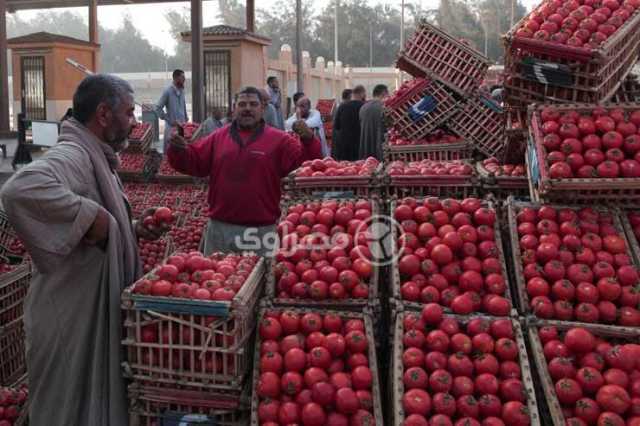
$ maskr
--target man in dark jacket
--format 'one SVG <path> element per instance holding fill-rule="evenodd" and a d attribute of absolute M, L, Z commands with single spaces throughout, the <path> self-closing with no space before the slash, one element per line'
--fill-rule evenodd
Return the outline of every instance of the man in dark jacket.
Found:
<path fill-rule="evenodd" d="M 334 141 L 333 148 L 333 157 L 338 160 L 355 161 L 358 157 L 360 138 L 360 123 L 359 112 L 366 98 L 366 90 L 361 84 L 354 88 L 352 95 L 352 100 L 344 103 L 339 107 L 334 124 L 334 129 L 338 130 L 338 138 Z"/>

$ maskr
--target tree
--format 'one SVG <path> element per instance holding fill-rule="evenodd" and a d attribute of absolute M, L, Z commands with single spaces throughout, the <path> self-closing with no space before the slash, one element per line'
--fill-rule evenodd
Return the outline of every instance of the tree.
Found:
<path fill-rule="evenodd" d="M 217 17 L 223 24 L 239 28 L 245 28 L 246 26 L 245 2 L 237 0 L 218 0 L 218 6 L 219 12 Z"/>
<path fill-rule="evenodd" d="M 184 69 L 191 69 L 191 44 L 182 40 L 181 32 L 189 31 L 191 27 L 190 22 L 190 10 L 185 7 L 180 11 L 170 11 L 165 14 L 165 16 L 171 28 L 170 32 L 176 44 L 175 54 L 167 59 L 169 69 L 173 69 L 177 68 Z"/>

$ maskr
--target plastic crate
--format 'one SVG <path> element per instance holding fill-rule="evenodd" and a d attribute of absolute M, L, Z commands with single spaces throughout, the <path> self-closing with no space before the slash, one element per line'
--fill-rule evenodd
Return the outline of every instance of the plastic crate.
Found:
<path fill-rule="evenodd" d="M 22 320 L 18 320 L 5 327 L 0 327 L 0 386 L 10 386 L 17 382 L 26 372 L 25 337 L 25 333 Z"/>
<path fill-rule="evenodd" d="M 403 378 L 404 374 L 404 368 L 402 359 L 404 351 L 403 339 L 404 333 L 404 318 L 405 312 L 400 312 L 396 315 L 395 322 L 395 329 L 393 333 L 393 345 L 392 347 L 393 355 L 391 378 L 389 386 L 391 393 L 393 420 L 390 424 L 397 426 L 402 426 L 405 421 L 405 414 L 402 402 L 402 398 L 405 390 Z M 542 424 L 539 413 L 534 387 L 534 382 L 531 374 L 529 360 L 527 353 L 524 336 L 519 323 L 515 318 L 510 319 L 513 328 L 515 340 L 518 348 L 518 361 L 521 371 L 521 379 L 526 391 L 526 404 L 529 411 L 530 421 L 532 426 L 539 426 Z M 444 317 L 454 318 L 460 323 L 465 325 L 471 320 L 475 318 L 484 318 L 491 322 L 499 318 L 483 315 L 479 315 L 475 314 L 467 316 L 461 316 L 448 314 Z"/>
<path fill-rule="evenodd" d="M 0 209 L 0 248 L 5 252 L 7 251 L 14 239 L 18 238 L 16 233 L 14 229 L 10 223 L 8 217 L 4 211 Z"/>
<path fill-rule="evenodd" d="M 382 387 L 380 379 L 380 372 L 378 365 L 374 335 L 374 330 L 371 316 L 368 312 L 360 313 L 303 308 L 299 309 L 283 308 L 268 308 L 261 311 L 259 317 L 259 323 L 262 322 L 266 311 L 273 312 L 282 312 L 287 311 L 297 313 L 301 315 L 308 313 L 315 313 L 320 315 L 333 314 L 339 315 L 345 321 L 351 319 L 359 319 L 363 321 L 365 325 L 365 334 L 368 342 L 367 355 L 369 367 L 373 375 L 371 391 L 373 406 L 372 413 L 375 419 L 375 424 L 370 426 L 381 426 L 386 425 L 383 418 L 381 401 Z M 258 417 L 259 396 L 256 391 L 260 375 L 259 370 L 261 354 L 259 349 L 261 346 L 261 339 L 259 333 L 257 333 L 255 345 L 255 354 L 253 362 L 253 381 L 251 391 L 251 426 L 256 426 L 260 425 Z"/>
<path fill-rule="evenodd" d="M 233 391 L 239 396 L 250 362 L 250 352 L 251 334 L 255 325 L 256 307 L 263 288 L 264 262 L 262 257 L 231 302 L 185 299 L 141 295 L 132 293 L 133 286 L 126 288 L 122 296 L 122 304 L 125 332 L 123 343 L 127 353 L 127 361 L 124 368 L 126 376 L 142 384 L 185 390 L 206 391 Z M 144 343 L 142 338 L 145 325 L 158 332 L 155 342 Z"/>
<path fill-rule="evenodd" d="M 640 83 L 638 80 L 638 76 L 634 74 L 630 74 L 620 86 L 620 87 L 612 99 L 612 102 L 617 103 L 640 103 Z"/>
<path fill-rule="evenodd" d="M 496 176 L 485 169 L 481 162 L 476 163 L 476 169 L 481 181 L 482 191 L 485 194 L 492 194 L 496 199 L 503 200 L 510 196 L 514 196 L 520 198 L 527 198 L 530 196 L 528 176 Z"/>
<path fill-rule="evenodd" d="M 418 145 L 399 145 L 397 146 L 385 144 L 383 148 L 385 162 L 398 161 L 418 161 L 426 159 L 438 161 L 463 160 L 472 158 L 473 148 L 469 143 L 465 141 L 454 143 L 441 143 Z"/>
<path fill-rule="evenodd" d="M 398 262 L 401 254 L 398 251 L 397 242 L 399 237 L 398 232 L 398 227 L 394 226 L 391 231 L 392 245 L 392 262 L 390 266 L 389 277 L 389 285 L 395 304 L 409 311 L 421 311 L 424 306 L 424 302 L 415 302 L 407 301 L 402 298 L 401 290 L 402 282 L 398 266 Z M 514 299 L 511 294 L 509 286 L 509 278 L 506 259 L 503 246 L 501 232 L 501 223 L 497 208 L 494 202 L 486 199 L 482 204 L 483 207 L 493 209 L 496 213 L 496 221 L 494 224 L 495 243 L 499 252 L 498 258 L 501 265 L 501 274 L 505 281 L 506 287 L 505 292 L 503 296 L 510 302 L 512 308 L 509 316 L 516 316 L 516 311 L 514 305 Z M 397 205 L 396 201 L 392 200 L 390 204 L 390 214 L 393 215 Z M 442 306 L 444 312 L 448 313 L 452 313 L 449 307 Z"/>
<path fill-rule="evenodd" d="M 550 416 L 546 423 L 555 426 L 563 426 L 567 423 L 562 411 L 562 407 L 557 398 L 553 381 L 549 373 L 547 363 L 543 351 L 543 346 L 541 342 L 537 331 L 539 327 L 550 326 L 556 327 L 559 332 L 567 330 L 579 325 L 576 323 L 557 321 L 534 321 L 528 328 L 528 336 L 533 360 L 537 369 L 538 377 L 536 377 L 536 382 L 542 389 L 542 393 L 545 397 Z M 579 326 L 584 328 L 591 332 L 594 336 L 599 337 L 628 341 L 630 343 L 637 343 L 640 339 L 640 329 L 628 327 L 616 327 L 597 324 L 580 324 Z"/>
<path fill-rule="evenodd" d="M 640 178 L 584 178 L 552 179 L 549 175 L 549 169 L 546 161 L 547 155 L 546 148 L 542 145 L 543 136 L 541 128 L 542 122 L 540 116 L 540 110 L 545 106 L 533 106 L 530 110 L 531 116 L 530 135 L 526 156 L 528 172 L 532 190 L 532 200 L 550 203 L 579 204 L 610 203 L 624 205 L 640 205 Z M 559 105 L 555 108 L 561 113 L 568 111 L 576 111 L 580 113 L 589 113 L 597 106 L 582 104 Z M 601 106 L 607 110 L 617 108 L 627 111 L 632 110 L 640 110 L 640 104 L 606 104 Z"/>
<path fill-rule="evenodd" d="M 462 94 L 467 95 L 473 93 L 483 80 L 491 61 L 476 50 L 431 24 L 425 19 L 421 19 L 418 27 L 411 38 L 407 40 L 397 59 L 396 66 L 402 70 L 407 72 L 415 77 L 426 77 L 438 80 Z"/>
<path fill-rule="evenodd" d="M 129 144 L 125 152 L 134 153 L 149 153 L 154 137 L 153 129 L 150 123 L 144 122 L 140 122 L 135 126 L 141 129 L 134 134 L 130 134 L 128 140 Z"/>
<path fill-rule="evenodd" d="M 297 308 L 308 307 L 340 310 L 359 311 L 377 306 L 380 297 L 379 292 L 380 266 L 376 262 L 372 262 L 372 271 L 370 279 L 367 283 L 369 291 L 368 298 L 359 299 L 351 298 L 336 300 L 330 299 L 322 300 L 287 298 L 278 297 L 277 290 L 277 285 L 273 271 L 278 262 L 275 257 L 271 261 L 271 267 L 267 277 L 267 298 L 275 307 L 292 307 Z M 320 202 L 323 200 L 308 198 L 310 199 L 302 199 L 288 200 L 283 203 L 281 217 L 279 223 L 287 216 L 289 207 L 294 204 L 314 202 Z M 380 216 L 380 207 L 376 199 L 371 199 L 371 217 L 375 219 Z M 344 201 L 354 201 L 357 199 L 336 198 L 332 198 L 339 202 Z M 369 229 L 376 230 L 375 221 L 369 225 Z M 379 239 L 374 235 L 372 241 L 379 241 Z"/>
<path fill-rule="evenodd" d="M 457 112 L 457 108 L 461 98 L 440 82 L 433 80 L 419 78 L 406 83 L 408 89 L 401 95 L 396 95 L 389 98 L 385 101 L 385 118 L 402 137 L 411 140 L 418 140 L 424 137 L 451 118 L 451 116 Z"/>
<path fill-rule="evenodd" d="M 448 126 L 455 132 L 471 143 L 475 149 L 488 156 L 501 157 L 504 147 L 505 114 L 502 108 L 491 100 L 481 95 L 477 95 L 467 99 L 449 121 Z"/>
<path fill-rule="evenodd" d="M 224 405 L 225 397 L 220 395 L 214 395 L 201 392 L 166 390 L 162 390 L 155 388 L 147 388 L 134 384 L 129 387 L 129 400 L 130 426 L 190 425 L 245 426 L 249 424 L 249 412 L 234 401 L 229 401 L 229 408 L 220 408 Z"/>
<path fill-rule="evenodd" d="M 544 205 L 553 207 L 557 209 L 562 208 L 566 208 L 577 210 L 584 208 L 579 206 L 572 206 L 564 204 L 555 204 L 551 205 L 522 201 L 517 201 L 511 198 L 506 203 L 509 234 L 509 242 L 511 246 L 512 264 L 514 277 L 513 278 L 519 311 L 523 315 L 535 315 L 530 308 L 530 301 L 526 289 L 526 285 L 522 260 L 522 252 L 520 248 L 517 219 L 517 213 L 522 209 L 527 207 L 536 209 Z M 627 254 L 633 259 L 633 246 L 625 233 L 625 229 L 620 216 L 616 210 L 606 208 L 605 206 L 589 206 L 599 213 L 604 214 L 610 214 L 613 218 L 613 224 L 617 230 L 619 235 L 624 239 L 627 249 Z"/>
<path fill-rule="evenodd" d="M 293 199 L 306 197 L 331 198 L 364 197 L 376 196 L 380 194 L 380 184 L 379 177 L 382 171 L 383 165 L 381 162 L 370 175 L 364 176 L 356 176 L 296 177 L 296 171 L 291 172 L 287 177 L 282 180 L 283 184 L 283 197 L 286 199 Z"/>
<path fill-rule="evenodd" d="M 506 121 L 504 133 L 504 148 L 502 158 L 502 162 L 510 164 L 515 164 L 524 162 L 527 147 L 528 131 L 528 122 L 526 109 L 522 108 L 507 106 L 505 109 L 505 121 Z"/>
<path fill-rule="evenodd" d="M 31 270 L 29 264 L 23 264 L 15 267 L 15 269 L 4 274 L 0 275 L 0 327 L 3 327 L 21 319 L 23 315 L 23 306 L 24 300 L 27 294 L 31 278 Z"/>
<path fill-rule="evenodd" d="M 505 53 L 505 72 L 508 76 L 504 84 L 508 101 L 525 105 L 532 102 L 573 102 L 598 103 L 607 101 L 615 94 L 621 83 L 636 63 L 640 46 L 640 11 L 636 10 L 634 14 L 609 38 L 597 49 L 592 50 L 567 46 L 535 39 L 526 39 L 515 35 L 518 29 L 526 23 L 528 16 L 515 25 L 505 37 L 506 46 Z M 545 62 L 555 68 L 554 84 L 524 78 L 523 60 Z M 528 75 L 540 74 L 539 68 L 527 64 Z"/>

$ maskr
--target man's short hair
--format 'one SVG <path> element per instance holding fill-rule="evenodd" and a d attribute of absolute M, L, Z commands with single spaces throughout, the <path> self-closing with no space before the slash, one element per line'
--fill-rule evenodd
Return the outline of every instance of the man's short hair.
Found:
<path fill-rule="evenodd" d="M 301 98 L 305 96 L 304 92 L 297 92 L 293 95 L 293 99 L 294 105 L 298 103 L 296 102 Z"/>
<path fill-rule="evenodd" d="M 262 104 L 263 98 L 261 93 L 260 90 L 255 87 L 251 86 L 245 86 L 240 89 L 235 95 L 234 99 L 234 103 L 237 102 L 239 96 L 244 95 L 253 95 L 257 96 L 259 100 Z"/>
<path fill-rule="evenodd" d="M 172 78 L 175 79 L 181 76 L 182 75 L 184 75 L 184 71 L 180 69 L 175 69 L 172 74 Z"/>
<path fill-rule="evenodd" d="M 377 97 L 381 96 L 386 92 L 388 92 L 388 88 L 386 85 L 382 84 L 379 84 L 375 86 L 372 93 L 373 95 L 373 97 Z"/>
<path fill-rule="evenodd" d="M 311 108 L 311 100 L 308 98 L 304 96 L 300 98 L 299 98 L 297 103 L 296 101 L 296 105 L 298 105 L 298 103 L 302 103 L 303 102 L 307 104 L 308 104 L 309 108 Z"/>
<path fill-rule="evenodd" d="M 267 84 L 270 85 L 273 81 L 277 79 L 277 77 L 275 76 L 269 76 L 267 79 Z"/>
<path fill-rule="evenodd" d="M 342 100 L 350 100 L 353 92 L 352 89 L 344 89 L 342 92 Z"/>
<path fill-rule="evenodd" d="M 359 95 L 363 95 L 366 94 L 366 90 L 364 86 L 362 85 L 357 85 L 353 90 L 353 94 Z"/>
<path fill-rule="evenodd" d="M 121 78 L 113 75 L 103 74 L 97 74 L 86 77 L 79 85 L 73 97 L 73 104 L 72 111 L 73 117 L 81 123 L 86 124 L 94 115 L 98 106 L 102 103 L 106 103 L 109 108 L 113 111 L 117 108 L 127 95 L 132 95 L 134 91 L 129 83 Z"/>

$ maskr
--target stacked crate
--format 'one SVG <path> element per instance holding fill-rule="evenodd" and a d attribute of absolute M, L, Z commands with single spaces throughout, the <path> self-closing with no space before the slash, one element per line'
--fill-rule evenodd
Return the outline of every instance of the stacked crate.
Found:
<path fill-rule="evenodd" d="M 264 287 L 265 260 L 260 257 L 234 298 L 228 301 L 154 296 L 137 292 L 135 288 L 147 279 L 154 279 L 149 274 L 123 292 L 122 299 L 124 330 L 123 345 L 128 358 L 124 365 L 124 376 L 132 381 L 129 389 L 131 422 L 138 425 L 162 424 L 166 421 L 197 417 L 227 425 L 245 425 L 246 392 L 250 377 L 258 302 Z"/>
<path fill-rule="evenodd" d="M 18 238 L 10 224 L 4 212 L 0 211 L 0 363 L 0 386 L 7 386 L 16 384 L 26 373 L 25 347 L 25 337 L 23 324 L 24 304 L 31 278 L 31 265 Z M 17 247 L 22 247 L 19 251 Z"/>

